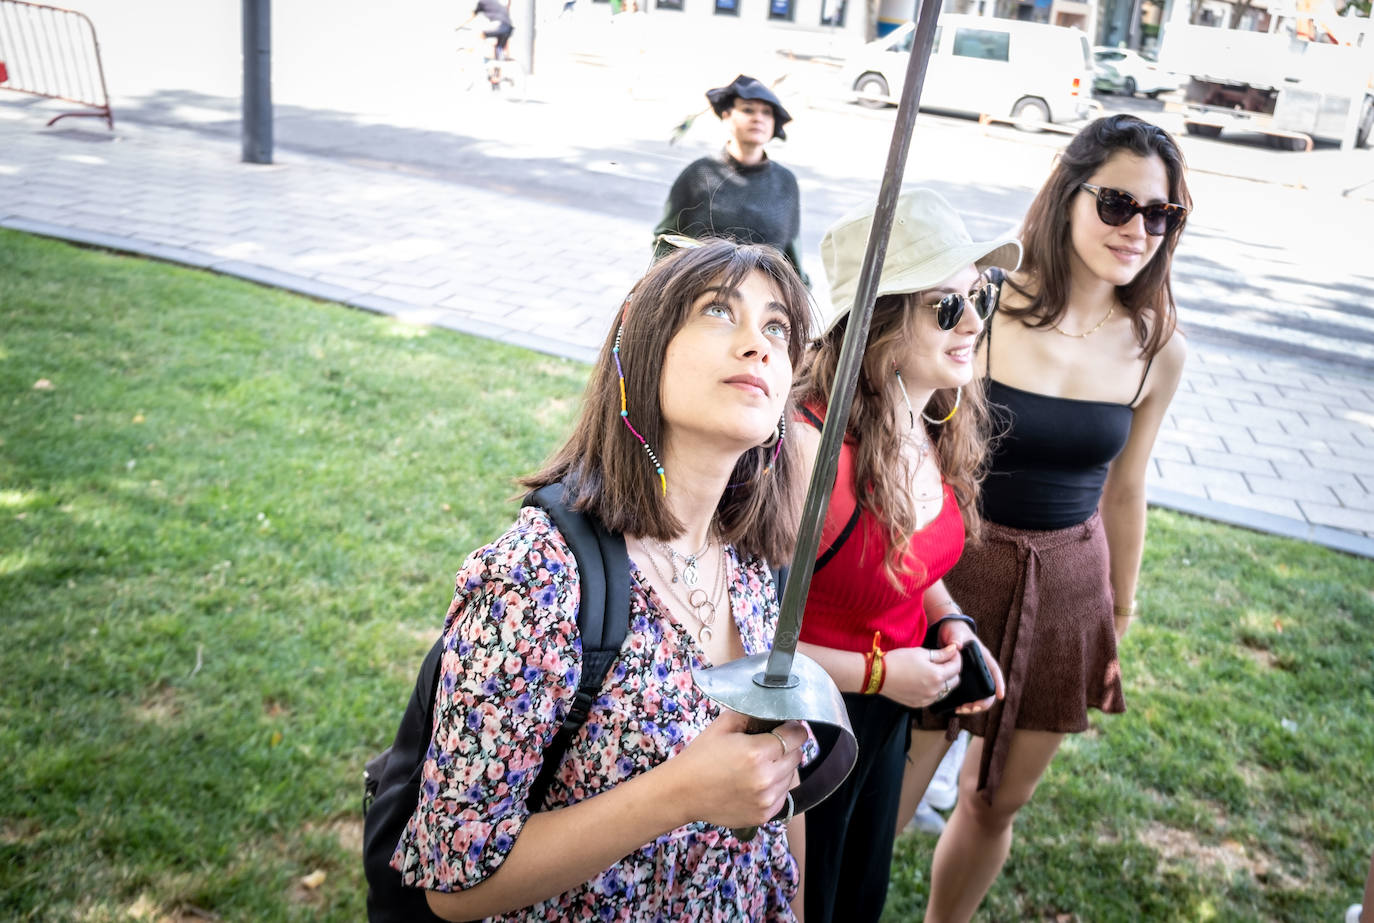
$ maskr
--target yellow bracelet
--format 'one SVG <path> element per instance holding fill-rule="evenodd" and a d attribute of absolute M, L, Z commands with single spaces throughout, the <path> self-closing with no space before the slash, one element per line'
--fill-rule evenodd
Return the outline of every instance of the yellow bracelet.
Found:
<path fill-rule="evenodd" d="M 875 632 L 873 647 L 865 656 L 869 663 L 867 681 L 862 694 L 869 695 L 877 694 L 881 689 L 883 684 L 885 671 L 884 654 L 880 647 L 881 632 Z"/>
<path fill-rule="evenodd" d="M 1128 606 L 1113 605 L 1113 612 L 1115 617 L 1130 618 L 1136 616 L 1137 606 L 1137 601 L 1133 598 Z"/>

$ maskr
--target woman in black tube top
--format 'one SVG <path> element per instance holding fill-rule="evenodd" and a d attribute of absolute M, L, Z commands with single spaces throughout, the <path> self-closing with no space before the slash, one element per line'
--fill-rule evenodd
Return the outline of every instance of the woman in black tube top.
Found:
<path fill-rule="evenodd" d="M 1088 729 L 1087 708 L 1118 714 L 1125 709 L 1115 645 L 1131 619 L 1145 533 L 1145 480 L 1154 440 L 1181 377 L 1186 352 L 1170 287 L 1171 260 L 1190 204 L 1179 147 L 1165 131 L 1132 115 L 1113 115 L 1091 123 L 1072 140 L 1032 204 L 1021 231 L 1024 256 L 1020 271 L 1010 276 L 976 363 L 986 377 L 988 401 L 1006 433 L 993 447 L 982 496 L 983 540 L 968 547 L 945 584 L 977 622 L 980 638 L 997 656 L 1006 681 L 1006 699 L 983 716 L 956 718 L 948 730 L 965 725 L 975 734 L 960 782 L 960 799 L 935 851 L 927 922 L 970 919 L 1010 853 L 1013 819 L 1032 794 L 1065 735 Z"/>

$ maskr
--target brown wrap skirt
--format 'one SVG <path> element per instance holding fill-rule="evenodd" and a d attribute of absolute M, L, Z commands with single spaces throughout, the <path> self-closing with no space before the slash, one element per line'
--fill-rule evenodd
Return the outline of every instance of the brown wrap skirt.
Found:
<path fill-rule="evenodd" d="M 1014 729 L 1072 733 L 1088 730 L 1087 708 L 1118 714 L 1125 710 L 1115 638 L 1106 536 L 1098 513 L 1083 523 L 1056 531 L 1020 530 L 985 522 L 981 542 L 970 544 L 953 570 L 943 578 L 955 601 L 977 622 L 978 635 L 997 659 L 1006 682 L 1006 698 L 984 714 L 942 720 L 922 710 L 917 722 L 924 730 L 946 730 L 951 737 L 962 727 L 984 738 L 977 790 L 989 804 L 1000 783 Z"/>

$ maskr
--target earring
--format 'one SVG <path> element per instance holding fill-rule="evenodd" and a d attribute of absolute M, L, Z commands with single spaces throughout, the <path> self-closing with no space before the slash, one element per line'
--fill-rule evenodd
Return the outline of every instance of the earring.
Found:
<path fill-rule="evenodd" d="M 937 425 L 945 423 L 951 419 L 957 412 L 960 405 L 962 386 L 956 388 L 956 397 L 954 405 L 946 416 L 940 419 L 934 419 L 922 412 L 921 416 L 926 422 Z"/>
<path fill-rule="evenodd" d="M 627 404 L 624 375 L 620 360 L 620 348 L 623 332 L 623 323 L 618 327 L 613 348 L 613 354 L 619 378 L 620 408 L 620 417 L 629 430 L 640 443 L 648 456 L 655 471 L 660 481 L 662 493 L 666 498 L 667 491 L 665 470 L 653 450 L 644 438 L 628 420 Z M 626 310 L 630 299 L 626 299 Z"/>
<path fill-rule="evenodd" d="M 780 453 L 786 432 L 786 422 L 785 417 L 780 417 L 777 428 L 768 441 L 760 446 L 766 449 L 772 447 L 772 452 L 763 473 L 768 474 L 772 469 Z"/>
<path fill-rule="evenodd" d="M 771 448 L 781 440 L 785 434 L 785 420 L 780 417 L 778 424 L 774 431 L 764 442 L 760 443 L 760 447 L 765 448 Z"/>

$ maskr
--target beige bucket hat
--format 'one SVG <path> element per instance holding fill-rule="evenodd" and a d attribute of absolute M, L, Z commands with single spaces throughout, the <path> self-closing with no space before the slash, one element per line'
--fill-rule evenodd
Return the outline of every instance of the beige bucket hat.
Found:
<path fill-rule="evenodd" d="M 922 291 L 948 279 L 970 263 L 982 270 L 994 266 L 1010 271 L 1020 266 L 1021 244 L 1012 236 L 988 242 L 973 242 L 958 214 L 943 197 L 931 190 L 918 188 L 903 192 L 898 199 L 876 296 Z M 875 199 L 838 221 L 826 231 L 820 247 L 830 290 L 832 307 L 823 331 L 827 334 L 852 309 L 876 205 Z"/>

